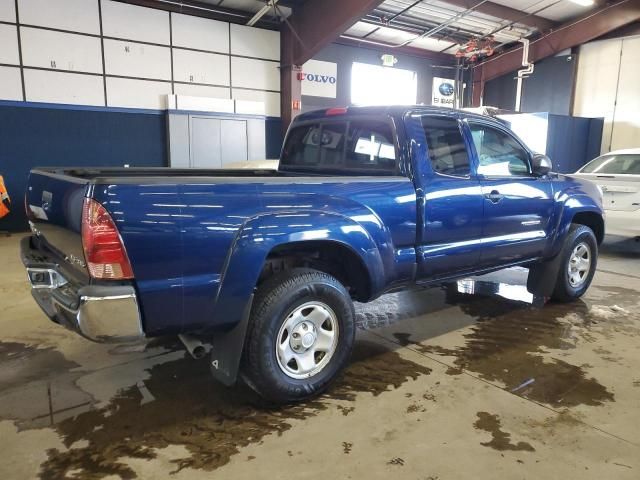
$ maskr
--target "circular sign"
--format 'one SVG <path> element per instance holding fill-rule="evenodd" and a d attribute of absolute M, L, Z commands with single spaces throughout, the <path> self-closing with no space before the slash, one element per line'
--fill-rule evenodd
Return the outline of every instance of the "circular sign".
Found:
<path fill-rule="evenodd" d="M 439 92 L 444 96 L 449 96 L 453 95 L 454 91 L 454 86 L 450 83 L 441 83 L 438 88 Z"/>

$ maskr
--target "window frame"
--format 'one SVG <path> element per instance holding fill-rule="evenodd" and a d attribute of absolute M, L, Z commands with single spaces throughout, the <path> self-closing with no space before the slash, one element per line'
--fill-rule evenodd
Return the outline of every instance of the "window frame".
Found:
<path fill-rule="evenodd" d="M 463 122 L 459 117 L 455 117 L 445 114 L 416 113 L 425 137 L 425 159 L 428 164 L 431 171 L 434 175 L 450 178 L 461 179 L 471 179 L 475 174 L 476 165 L 474 163 L 473 157 L 471 153 L 469 143 L 466 136 Z M 465 175 L 456 175 L 437 172 L 433 167 L 432 160 L 429 154 L 429 143 L 422 120 L 424 117 L 452 120 L 457 123 L 459 132 L 464 143 L 469 162 L 469 174 Z"/>
<path fill-rule="evenodd" d="M 483 119 L 465 118 L 463 122 L 468 132 L 470 147 L 472 149 L 475 164 L 476 174 L 479 179 L 507 179 L 511 178 L 524 179 L 536 179 L 540 178 L 533 174 L 532 159 L 533 155 L 531 151 L 515 134 L 505 127 Z M 528 169 L 528 173 L 523 175 L 509 174 L 511 175 L 490 175 L 479 173 L 480 163 L 479 155 L 474 140 L 473 142 L 472 125 L 478 125 L 484 128 L 489 128 L 495 130 L 504 134 L 511 138 L 514 142 L 522 148 L 526 154 L 526 158 Z"/>
<path fill-rule="evenodd" d="M 341 169 L 318 168 L 319 162 L 314 167 L 310 167 L 297 165 L 289 165 L 280 163 L 279 170 L 295 173 L 316 174 L 320 176 L 326 175 L 349 176 L 366 176 L 379 177 L 390 176 L 394 177 L 405 176 L 400 170 L 402 148 L 400 148 L 398 130 L 396 124 L 391 116 L 351 115 L 338 115 L 331 117 L 319 117 L 307 120 L 296 122 L 291 127 L 285 137 L 282 148 L 282 154 L 289 139 L 291 132 L 294 128 L 303 127 L 316 124 L 321 126 L 321 134 L 325 124 L 345 123 L 345 134 L 348 133 L 352 121 L 359 121 L 377 123 L 388 125 L 390 129 L 394 148 L 395 160 L 395 167 L 392 172 L 388 171 L 382 171 L 378 173 L 374 170 L 362 168 L 362 169 Z M 342 153 L 343 161 L 346 154 L 347 143 L 345 137 Z M 320 149 L 319 147 L 316 160 L 319 161 L 320 155 Z"/>

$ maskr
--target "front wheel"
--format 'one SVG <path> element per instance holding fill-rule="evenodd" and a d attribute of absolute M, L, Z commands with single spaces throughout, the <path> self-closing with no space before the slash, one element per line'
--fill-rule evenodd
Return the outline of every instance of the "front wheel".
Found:
<path fill-rule="evenodd" d="M 315 270 L 297 268 L 286 271 L 267 280 L 259 287 L 253 305 L 243 359 L 242 376 L 248 385 L 268 400 L 280 403 L 288 403 L 307 399 L 324 391 L 347 363 L 353 346 L 355 334 L 354 309 L 350 296 L 342 284 L 331 275 Z"/>
<path fill-rule="evenodd" d="M 592 230 L 587 226 L 576 224 L 572 224 L 564 247 L 561 253 L 560 268 L 552 298 L 557 301 L 568 302 L 581 297 L 589 287 L 591 283 L 596 270 L 598 254 L 598 247 L 596 238 Z"/>

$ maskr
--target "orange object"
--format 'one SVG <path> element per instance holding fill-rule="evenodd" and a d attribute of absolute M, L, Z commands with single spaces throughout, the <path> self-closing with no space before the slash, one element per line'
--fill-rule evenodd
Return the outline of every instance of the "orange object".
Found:
<path fill-rule="evenodd" d="M 10 211 L 10 204 L 11 204 L 9 195 L 5 186 L 3 177 L 0 174 L 0 218 L 6 216 Z"/>

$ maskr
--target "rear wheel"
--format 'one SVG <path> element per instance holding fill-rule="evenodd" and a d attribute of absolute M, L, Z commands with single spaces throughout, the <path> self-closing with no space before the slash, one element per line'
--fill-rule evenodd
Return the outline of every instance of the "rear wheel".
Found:
<path fill-rule="evenodd" d="M 597 264 L 598 250 L 597 240 L 592 230 L 586 226 L 573 223 L 561 254 L 560 267 L 555 288 L 552 295 L 552 299 L 564 302 L 568 302 L 581 297 L 589 287 L 594 276 Z"/>
<path fill-rule="evenodd" d="M 348 361 L 354 341 L 355 329 L 353 304 L 347 291 L 339 281 L 330 275 L 316 270 L 296 268 L 286 271 L 267 280 L 259 287 L 253 305 L 243 360 L 242 375 L 246 382 L 263 397 L 279 403 L 286 403 L 304 400 L 323 392 Z"/>

